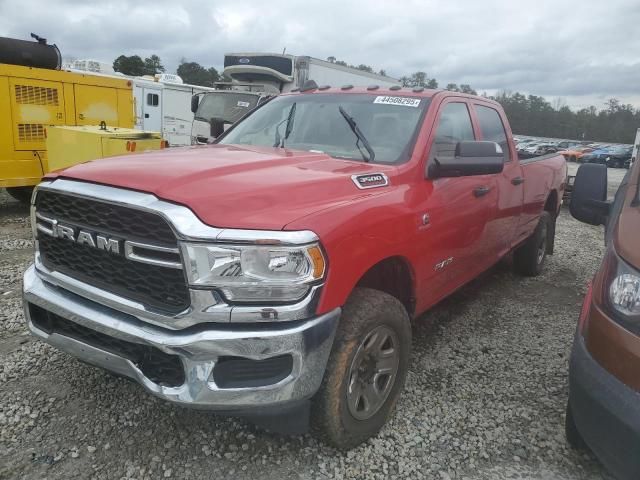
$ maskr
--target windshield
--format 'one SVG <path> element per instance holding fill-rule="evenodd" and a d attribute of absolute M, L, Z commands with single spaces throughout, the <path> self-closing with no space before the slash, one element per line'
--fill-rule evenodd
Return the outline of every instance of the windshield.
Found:
<path fill-rule="evenodd" d="M 196 119 L 205 121 L 209 121 L 214 118 L 233 123 L 240 119 L 241 117 L 256 106 L 259 97 L 256 95 L 241 93 L 214 92 L 205 94 L 201 100 L 195 115 Z"/>
<path fill-rule="evenodd" d="M 251 145 L 272 147 L 278 145 L 293 149 L 326 153 L 334 157 L 358 160 L 367 160 L 369 156 L 363 144 L 368 143 L 375 154 L 374 163 L 399 163 L 409 158 L 421 118 L 431 99 L 413 97 L 359 94 L 314 94 L 283 96 L 276 98 L 258 109 L 228 132 L 218 143 L 225 144 Z M 366 142 L 359 137 L 341 111 L 341 107 L 355 123 Z M 296 115 L 290 115 L 293 107 Z"/>

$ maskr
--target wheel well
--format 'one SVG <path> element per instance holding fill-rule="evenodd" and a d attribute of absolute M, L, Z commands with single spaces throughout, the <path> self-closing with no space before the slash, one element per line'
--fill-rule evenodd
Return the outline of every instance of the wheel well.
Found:
<path fill-rule="evenodd" d="M 366 287 L 382 291 L 396 297 L 405 307 L 410 316 L 413 315 L 415 308 L 414 284 L 412 270 L 407 260 L 401 257 L 396 256 L 387 258 L 379 262 L 370 268 L 360 279 L 355 287 Z"/>
<path fill-rule="evenodd" d="M 558 211 L 558 196 L 556 191 L 552 190 L 549 195 L 544 206 L 544 210 L 549 212 L 555 217 Z"/>

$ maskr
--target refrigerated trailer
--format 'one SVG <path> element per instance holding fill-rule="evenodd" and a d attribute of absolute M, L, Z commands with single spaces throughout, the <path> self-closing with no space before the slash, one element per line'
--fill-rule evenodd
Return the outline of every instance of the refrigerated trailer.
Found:
<path fill-rule="evenodd" d="M 340 86 L 350 84 L 354 86 L 366 86 L 375 84 L 381 87 L 389 87 L 395 85 L 400 85 L 400 81 L 390 77 L 369 72 L 308 56 L 298 56 L 286 54 L 258 53 L 231 53 L 225 55 L 224 66 L 224 75 L 234 80 L 243 83 L 260 83 L 270 90 L 284 93 L 300 87 L 308 80 L 313 80 L 319 85 Z"/>

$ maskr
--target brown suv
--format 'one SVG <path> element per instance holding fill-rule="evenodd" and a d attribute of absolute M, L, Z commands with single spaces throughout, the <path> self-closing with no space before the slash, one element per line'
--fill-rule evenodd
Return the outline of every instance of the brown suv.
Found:
<path fill-rule="evenodd" d="M 588 290 L 579 320 L 571 356 L 569 376 L 570 392 L 566 418 L 566 432 L 569 443 L 576 448 L 589 447 L 604 465 L 620 479 L 640 479 L 640 244 L 640 202 L 638 182 L 640 163 L 635 162 L 621 184 L 613 202 L 607 202 L 607 168 L 603 165 L 587 164 L 580 167 L 575 180 L 570 209 L 576 219 L 594 225 L 606 225 L 605 241 L 607 248 L 605 257 Z"/>

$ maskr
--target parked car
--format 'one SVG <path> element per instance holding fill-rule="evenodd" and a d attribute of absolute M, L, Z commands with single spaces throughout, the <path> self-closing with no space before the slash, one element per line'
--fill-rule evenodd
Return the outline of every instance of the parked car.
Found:
<path fill-rule="evenodd" d="M 445 91 L 390 88 L 319 88 L 311 81 L 300 92 L 283 94 L 262 104 L 218 137 L 215 144 L 87 163 L 47 176 L 33 197 L 32 216 L 37 239 L 36 263 L 24 273 L 24 304 L 28 326 L 34 336 L 85 361 L 133 379 L 157 397 L 183 405 L 248 416 L 273 430 L 304 431 L 310 422 L 321 438 L 340 448 L 351 448 L 377 433 L 390 416 L 402 390 L 410 363 L 412 320 L 513 251 L 515 270 L 524 275 L 537 276 L 554 247 L 555 226 L 568 171 L 561 154 L 519 163 L 506 117 L 499 103 L 480 97 Z"/>
<path fill-rule="evenodd" d="M 550 153 L 554 153 L 558 151 L 558 149 L 555 145 L 548 143 L 540 143 L 525 148 L 522 152 L 525 157 L 529 157 L 540 156 L 545 155 Z"/>
<path fill-rule="evenodd" d="M 564 140 L 566 141 L 561 141 L 556 143 L 556 146 L 560 149 L 564 149 L 566 150 L 575 148 L 581 146 L 580 142 L 574 141 Z"/>
<path fill-rule="evenodd" d="M 593 163 L 606 165 L 606 158 L 610 155 L 610 151 L 609 147 L 597 149 L 585 154 L 578 158 L 578 163 Z"/>
<path fill-rule="evenodd" d="M 640 166 L 636 162 L 621 183 L 613 202 L 607 202 L 607 168 L 603 165 L 582 165 L 577 172 L 570 208 L 571 213 L 576 219 L 592 225 L 605 225 L 605 257 L 588 288 L 579 319 L 571 355 L 569 371 L 569 398 L 566 415 L 566 438 L 572 446 L 580 449 L 589 448 L 601 462 L 608 469 L 620 480 L 637 480 L 640 476 L 640 369 L 640 254 L 637 238 L 640 233 L 639 197 L 638 192 Z"/>
<path fill-rule="evenodd" d="M 609 149 L 609 153 L 605 161 L 607 167 L 616 168 L 629 168 L 631 160 L 633 146 L 620 146 Z"/>
<path fill-rule="evenodd" d="M 589 153 L 594 150 L 590 147 L 579 146 L 574 148 L 560 151 L 559 153 L 563 155 L 567 161 L 578 162 L 583 155 Z"/>

